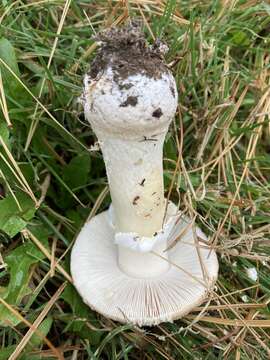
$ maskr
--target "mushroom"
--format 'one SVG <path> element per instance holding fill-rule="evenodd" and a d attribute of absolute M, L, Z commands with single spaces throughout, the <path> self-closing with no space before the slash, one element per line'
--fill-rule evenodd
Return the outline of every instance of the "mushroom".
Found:
<path fill-rule="evenodd" d="M 192 225 L 191 220 L 183 216 L 172 202 L 165 206 L 162 156 L 164 139 L 176 110 L 178 100 L 175 80 L 163 60 L 164 45 L 158 42 L 152 46 L 147 46 L 142 32 L 136 24 L 132 23 L 124 27 L 107 30 L 99 35 L 100 48 L 88 74 L 84 77 L 84 92 L 83 96 L 85 116 L 97 136 L 104 158 L 112 202 L 110 208 L 86 222 L 76 240 L 71 257 L 71 271 L 75 286 L 85 302 L 93 309 L 108 317 L 121 322 L 129 322 L 139 325 L 152 325 L 179 318 L 203 301 L 217 278 L 218 262 L 214 251 L 210 251 L 203 233 Z"/>

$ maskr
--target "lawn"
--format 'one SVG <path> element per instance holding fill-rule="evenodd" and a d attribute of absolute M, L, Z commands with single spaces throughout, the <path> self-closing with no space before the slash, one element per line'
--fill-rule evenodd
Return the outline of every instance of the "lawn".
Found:
<path fill-rule="evenodd" d="M 0 6 L 0 285 L 0 360 L 9 359 L 33 360 L 40 359 L 94 359 L 155 359 L 270 359 L 270 249 L 270 122 L 270 6 L 267 1 L 245 0 L 196 1 L 152 0 L 93 1 L 89 0 L 2 0 Z M 205 303 L 180 320 L 153 327 L 139 328 L 130 324 L 122 325 L 91 311 L 82 301 L 73 286 L 69 268 L 70 254 L 76 235 L 88 217 L 108 208 L 110 201 L 104 163 L 93 132 L 85 119 L 79 98 L 82 92 L 82 80 L 97 47 L 93 37 L 100 30 L 125 23 L 130 16 L 142 19 L 149 44 L 159 37 L 170 46 L 165 60 L 176 78 L 179 95 L 179 104 L 177 114 L 166 139 L 164 150 L 164 176 L 166 195 L 179 205 L 185 214 L 196 218 L 196 222 L 208 236 L 218 256 L 220 265 L 218 282 Z"/>

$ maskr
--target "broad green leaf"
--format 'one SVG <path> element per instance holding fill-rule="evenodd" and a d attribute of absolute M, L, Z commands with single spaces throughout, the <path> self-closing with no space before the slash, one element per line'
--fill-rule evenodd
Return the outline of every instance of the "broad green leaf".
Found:
<path fill-rule="evenodd" d="M 10 280 L 8 285 L 1 295 L 5 300 L 8 303 L 13 306 L 18 306 L 21 302 L 24 296 L 30 294 L 32 290 L 29 287 L 29 274 L 31 266 L 44 259 L 44 254 L 29 240 L 22 245 L 12 250 L 10 254 L 3 258 L 7 266 L 7 271 L 10 277 Z M 11 325 L 7 321 L 11 322 L 14 325 L 20 323 L 20 320 L 1 304 L 0 306 L 0 325 L 7 326 Z M 31 227 L 31 230 L 43 245 L 47 247 L 47 239 L 49 234 L 47 230 L 41 228 L 39 223 L 38 228 Z"/>
<path fill-rule="evenodd" d="M 7 360 L 10 356 L 15 350 L 17 345 L 13 345 L 9 346 L 5 348 L 2 347 L 0 353 L 0 360 Z"/>
<path fill-rule="evenodd" d="M 0 122 L 0 135 L 7 146 L 10 147 L 9 138 L 9 130 L 6 123 L 1 121 Z"/>
<path fill-rule="evenodd" d="M 89 307 L 83 302 L 80 296 L 72 285 L 68 284 L 61 296 L 70 306 L 72 310 L 74 317 L 73 321 L 67 321 L 68 325 L 68 331 L 72 331 L 79 334 L 82 338 L 86 338 L 91 342 L 89 343 L 95 344 L 99 342 L 101 336 L 101 332 L 95 331 L 91 331 L 85 324 L 86 320 L 90 322 L 95 318 L 93 317 Z"/>
<path fill-rule="evenodd" d="M 25 228 L 27 224 L 27 222 L 23 220 L 23 219 L 16 215 L 12 216 L 10 216 L 7 220 L 7 221 L 2 224 L 1 229 L 3 231 L 8 235 L 11 237 L 13 237 L 19 232 Z"/>
<path fill-rule="evenodd" d="M 33 201 L 25 194 L 21 192 L 17 192 L 15 195 L 20 206 L 21 210 L 20 209 L 14 198 L 11 194 L 6 197 L 0 201 L 0 230 L 4 231 L 8 236 L 13 237 L 19 232 L 24 229 L 28 221 L 32 219 L 35 213 L 35 207 Z"/>
<path fill-rule="evenodd" d="M 70 306 L 74 314 L 75 315 L 80 318 L 86 318 L 89 316 L 90 312 L 89 307 L 83 303 L 82 299 L 81 298 L 75 289 L 71 284 L 68 284 L 65 289 L 61 296 Z M 78 328 L 78 331 L 83 325 L 82 323 Z"/>
<path fill-rule="evenodd" d="M 21 78 L 15 51 L 13 46 L 10 41 L 3 37 L 0 40 L 0 60 L 1 58 L 0 66 L 0 70 L 2 78 L 5 95 L 8 105 L 8 109 L 14 108 L 14 103 L 20 104 L 22 108 L 25 103 L 26 105 L 26 101 L 29 101 L 29 95 L 26 91 L 22 85 L 16 78 L 14 74 L 20 79 Z"/>
<path fill-rule="evenodd" d="M 53 318 L 50 316 L 46 317 L 39 326 L 38 329 L 44 336 L 47 336 L 51 328 L 53 322 Z M 36 347 L 40 346 L 43 342 L 43 340 L 40 336 L 35 333 L 34 333 L 30 341 L 30 345 Z"/>
<path fill-rule="evenodd" d="M 76 229 L 78 229 L 82 226 L 83 220 L 85 218 L 83 218 L 81 213 L 74 209 L 71 209 L 67 210 L 66 214 L 69 220 L 71 220 L 73 225 Z M 87 208 L 87 212 L 89 213 L 89 211 Z"/>
<path fill-rule="evenodd" d="M 20 167 L 21 172 L 22 172 L 25 179 L 28 183 L 29 184 L 33 184 L 35 181 L 36 180 L 35 177 L 34 165 L 29 162 L 23 162 L 25 163 L 20 163 L 19 167 Z M 40 179 L 40 183 L 42 183 L 43 179 L 45 178 L 41 177 Z"/>
<path fill-rule="evenodd" d="M 63 179 L 68 186 L 73 190 L 74 190 L 79 187 L 84 186 L 88 181 L 88 176 L 90 169 L 90 158 L 89 154 L 85 153 L 74 157 L 64 169 L 63 172 Z"/>
<path fill-rule="evenodd" d="M 18 66 L 15 52 L 14 48 L 10 42 L 5 38 L 1 38 L 0 41 L 0 57 L 11 69 L 18 77 L 20 74 Z M 2 74 L 3 75 L 5 76 L 8 70 L 4 70 Z M 2 67 L 4 65 L 1 65 L 1 69 Z"/>
<path fill-rule="evenodd" d="M 19 78 L 20 74 L 15 53 L 15 51 L 11 43 L 5 38 L 1 38 L 0 41 L 0 58 Z M 12 94 L 16 92 L 21 86 L 10 71 L 1 62 L 0 67 L 0 69 L 2 77 L 4 88 L 7 93 L 6 95 L 12 96 Z"/>

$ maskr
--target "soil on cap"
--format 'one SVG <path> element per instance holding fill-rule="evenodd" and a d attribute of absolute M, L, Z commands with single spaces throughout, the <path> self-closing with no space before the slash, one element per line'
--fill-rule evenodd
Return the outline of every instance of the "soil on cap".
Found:
<path fill-rule="evenodd" d="M 162 108 L 157 108 L 152 114 L 153 117 L 160 118 L 163 114 L 162 110 L 160 109 Z"/>
<path fill-rule="evenodd" d="M 136 96 L 128 96 L 126 100 L 122 103 L 121 102 L 120 107 L 135 106 L 137 105 L 138 101 L 138 97 Z"/>
<path fill-rule="evenodd" d="M 164 61 L 163 57 L 165 45 L 158 40 L 152 46 L 148 46 L 143 32 L 139 23 L 132 21 L 128 25 L 118 28 L 114 27 L 98 34 L 95 39 L 101 42 L 101 46 L 91 65 L 89 75 L 92 79 L 96 78 L 106 70 L 108 66 L 112 67 L 114 74 L 114 80 L 121 86 L 123 80 L 127 79 L 128 77 L 139 73 L 151 78 L 157 79 L 161 77 L 163 74 L 169 72 Z"/>

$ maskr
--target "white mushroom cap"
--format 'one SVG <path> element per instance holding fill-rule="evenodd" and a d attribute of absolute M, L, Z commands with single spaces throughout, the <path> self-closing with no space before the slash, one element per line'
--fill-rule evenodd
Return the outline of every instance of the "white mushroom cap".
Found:
<path fill-rule="evenodd" d="M 177 91 L 175 81 L 171 73 L 163 61 L 164 46 L 159 40 L 152 46 L 147 46 L 143 33 L 135 22 L 125 27 L 107 30 L 98 36 L 101 47 L 93 62 L 89 73 L 84 77 L 84 100 L 85 115 L 99 138 L 116 135 L 121 138 L 152 135 L 166 131 L 175 113 L 177 102 Z"/>
<path fill-rule="evenodd" d="M 111 223 L 109 212 L 105 211 L 86 223 L 79 234 L 72 252 L 71 263 L 71 271 L 74 282 L 85 303 L 103 315 L 123 323 L 130 322 L 142 326 L 149 326 L 158 324 L 164 321 L 172 321 L 182 317 L 198 305 L 207 297 L 217 278 L 218 264 L 215 253 L 201 243 L 199 249 L 188 219 L 178 219 L 170 236 L 169 243 L 175 240 L 176 235 L 183 234 L 178 243 L 168 251 L 169 258 L 169 269 L 158 276 L 138 277 L 131 276 L 121 270 L 117 261 L 117 247 L 114 243 L 114 229 Z M 205 235 L 198 228 L 194 231 L 201 238 L 206 239 Z M 159 257 L 153 253 L 148 254 L 155 259 Z M 142 263 L 139 271 L 146 270 Z"/>
<path fill-rule="evenodd" d="M 114 79 L 114 73 L 111 67 L 107 67 L 97 80 L 93 80 L 87 74 L 84 79 L 85 93 L 85 97 L 84 108 L 86 117 L 95 131 L 101 139 L 106 136 L 115 136 L 125 138 L 135 138 L 139 136 L 149 136 L 167 131 L 169 125 L 175 113 L 177 102 L 177 93 L 175 81 L 171 73 L 167 72 L 163 73 L 158 80 L 143 74 L 138 74 L 129 76 L 120 83 Z"/>

